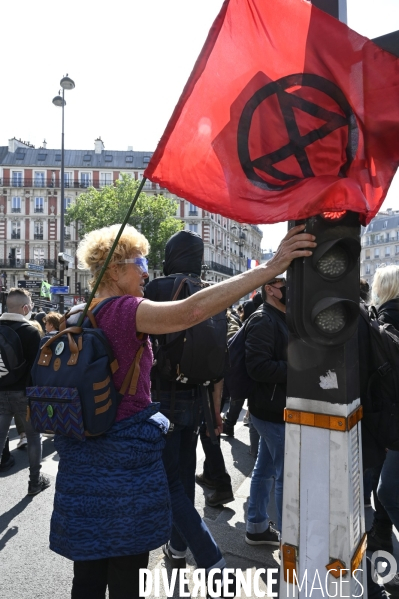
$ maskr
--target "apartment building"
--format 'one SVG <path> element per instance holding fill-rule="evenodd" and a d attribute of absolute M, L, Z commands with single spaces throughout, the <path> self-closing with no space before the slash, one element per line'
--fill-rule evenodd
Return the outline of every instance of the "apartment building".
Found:
<path fill-rule="evenodd" d="M 371 284 L 376 269 L 382 264 L 394 264 L 399 265 L 399 210 L 386 209 L 388 210 L 379 212 L 376 216 L 366 227 L 362 228 L 361 243 L 362 247 L 361 252 L 361 264 L 360 275 L 364 278 Z"/>
<path fill-rule="evenodd" d="M 19 280 L 35 277 L 24 268 L 26 263 L 44 266 L 44 279 L 53 284 L 57 283 L 59 274 L 57 258 L 60 247 L 60 225 L 61 203 L 60 190 L 61 150 L 48 149 L 44 141 L 39 149 L 27 142 L 14 138 L 6 146 L 0 147 L 0 271 L 4 282 L 7 278 L 7 287 L 17 286 Z M 167 194 L 178 202 L 176 217 L 184 222 L 185 228 L 198 232 L 205 241 L 204 272 L 208 280 L 216 282 L 247 269 L 247 260 L 255 259 L 260 261 L 262 232 L 257 226 L 240 224 L 216 214 L 209 213 L 172 194 L 149 181 L 144 186 L 144 192 L 155 194 Z M 83 192 L 92 186 L 97 189 L 113 184 L 124 172 L 140 180 L 153 152 L 135 151 L 130 147 L 125 151 L 107 151 L 100 137 L 94 141 L 94 149 L 85 151 L 77 150 L 65 150 L 65 165 L 64 169 L 65 197 L 64 211 Z M 89 276 L 87 272 L 78 270 L 74 262 L 66 273 L 65 283 L 74 292 L 77 282 L 85 290 Z M 76 226 L 65 227 L 65 252 L 75 257 L 78 240 Z M 154 272 L 151 276 L 159 276 L 160 272 Z"/>

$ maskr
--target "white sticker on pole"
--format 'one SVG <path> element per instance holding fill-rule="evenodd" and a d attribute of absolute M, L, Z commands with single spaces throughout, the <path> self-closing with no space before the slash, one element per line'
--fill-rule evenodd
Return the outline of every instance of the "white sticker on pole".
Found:
<path fill-rule="evenodd" d="M 325 376 L 321 376 L 320 379 L 320 387 L 323 389 L 338 389 L 338 385 L 337 376 L 335 372 L 330 370 L 328 370 Z"/>

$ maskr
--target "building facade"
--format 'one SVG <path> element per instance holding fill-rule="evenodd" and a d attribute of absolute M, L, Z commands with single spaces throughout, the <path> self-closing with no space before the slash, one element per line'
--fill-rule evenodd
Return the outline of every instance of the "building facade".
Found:
<path fill-rule="evenodd" d="M 39 149 L 26 142 L 13 138 L 6 146 L 0 147 L 0 270 L 4 285 L 8 288 L 16 286 L 21 279 L 29 280 L 36 276 L 25 269 L 26 263 L 44 266 L 43 278 L 53 284 L 57 284 L 59 273 L 57 257 L 60 250 L 61 180 L 61 151 L 47 149 L 45 141 Z M 151 194 L 164 194 L 174 198 L 178 204 L 176 216 L 184 222 L 185 228 L 198 232 L 204 240 L 204 274 L 208 280 L 218 282 L 246 269 L 248 260 L 260 260 L 262 232 L 257 226 L 240 224 L 216 214 L 212 214 L 191 204 L 185 200 L 174 196 L 157 184 L 147 181 L 144 186 L 144 191 Z M 114 184 L 124 172 L 140 180 L 152 156 L 152 152 L 135 151 L 130 147 L 125 151 L 107 151 L 102 140 L 98 138 L 94 143 L 94 149 L 86 151 L 65 150 L 64 182 L 65 186 L 65 203 L 63 211 L 91 186 L 97 189 Z M 65 283 L 74 294 L 78 283 L 83 293 L 87 286 L 89 272 L 78 270 L 76 260 L 66 272 Z M 76 227 L 72 225 L 64 228 L 65 252 L 74 257 L 79 239 Z M 160 276 L 159 271 L 151 276 Z"/>
<path fill-rule="evenodd" d="M 386 209 L 388 210 L 379 212 L 376 216 L 366 227 L 362 228 L 362 233 L 361 242 L 362 246 L 361 255 L 361 277 L 365 278 L 371 286 L 375 271 L 381 264 L 392 264 L 399 265 L 399 210 Z"/>

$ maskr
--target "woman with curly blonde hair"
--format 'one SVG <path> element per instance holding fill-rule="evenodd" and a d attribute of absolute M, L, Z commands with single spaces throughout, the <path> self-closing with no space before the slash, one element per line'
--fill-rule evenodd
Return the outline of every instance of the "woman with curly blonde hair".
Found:
<path fill-rule="evenodd" d="M 135 393 L 130 395 L 128 389 L 120 402 L 115 423 L 106 434 L 82 442 L 56 434 L 55 445 L 60 457 L 50 536 L 50 549 L 74 561 L 72 599 L 103 599 L 108 585 L 110 599 L 139 598 L 139 569 L 147 567 L 149 552 L 169 541 L 172 522 L 167 482 L 162 460 L 164 436 L 169 421 L 157 411 L 157 404 L 152 404 L 150 390 L 150 372 L 153 360 L 148 334 L 163 334 L 185 330 L 225 309 L 247 293 L 286 270 L 292 259 L 311 255 L 309 248 L 316 246 L 313 235 L 302 233 L 304 226 L 300 225 L 288 233 L 271 261 L 247 272 L 203 290 L 184 300 L 159 303 L 144 299 L 144 285 L 148 275 L 147 255 L 149 246 L 144 236 L 131 226 L 125 226 L 90 307 L 112 297 L 96 314 L 96 321 L 107 337 L 120 367 L 113 376 L 115 387 L 119 389 L 139 349 L 143 347 Z M 114 225 L 87 234 L 80 244 L 77 253 L 80 265 L 91 270 L 91 286 L 95 285 L 121 226 Z M 138 422 L 142 422 L 146 432 L 138 439 L 134 434 Z"/>

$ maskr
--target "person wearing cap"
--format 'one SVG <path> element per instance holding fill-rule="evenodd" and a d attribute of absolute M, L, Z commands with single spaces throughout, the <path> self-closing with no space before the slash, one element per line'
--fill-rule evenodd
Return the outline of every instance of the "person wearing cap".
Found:
<path fill-rule="evenodd" d="M 286 400 L 287 362 L 288 331 L 285 316 L 286 283 L 284 277 L 277 277 L 264 284 L 261 290 L 263 302 L 262 308 L 257 311 L 248 324 L 245 342 L 245 361 L 248 374 L 255 382 L 248 396 L 248 406 L 252 423 L 260 435 L 259 448 L 251 482 L 245 540 L 248 544 L 255 545 L 265 544 L 279 545 L 279 531 L 281 531 L 284 458 L 285 426 L 283 416 Z M 275 499 L 278 517 L 277 530 L 273 527 L 268 514 L 268 506 L 273 480 L 275 484 Z"/>

